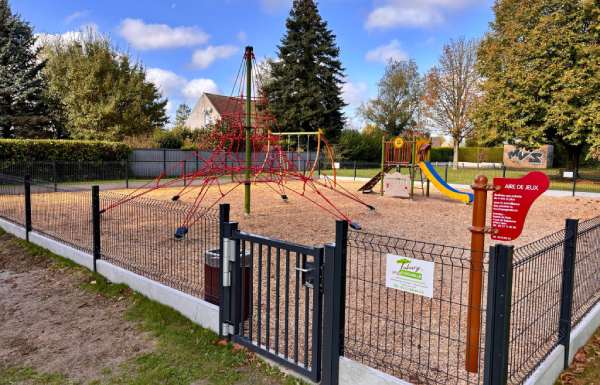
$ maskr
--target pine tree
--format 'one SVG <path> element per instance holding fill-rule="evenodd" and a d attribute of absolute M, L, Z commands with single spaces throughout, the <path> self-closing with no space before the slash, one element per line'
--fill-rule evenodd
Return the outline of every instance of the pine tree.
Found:
<path fill-rule="evenodd" d="M 17 15 L 13 14 L 7 0 L 0 0 L 0 124 L 1 136 L 5 138 L 16 137 L 40 137 L 52 135 L 50 131 L 50 122 L 47 116 L 47 110 L 44 79 L 41 72 L 45 63 L 37 60 L 34 37 L 31 26 Z"/>
<path fill-rule="evenodd" d="M 491 31 L 483 41 L 478 54 L 478 67 L 485 79 L 484 88 L 485 96 L 476 116 L 478 125 L 485 130 L 493 132 L 499 137 L 531 147 L 547 143 L 557 143 L 567 147 L 573 163 L 577 162 L 582 151 L 588 146 L 600 156 L 600 2 L 596 0 L 500 0 L 494 5 L 495 19 L 491 26 Z"/>
<path fill-rule="evenodd" d="M 334 140 L 339 136 L 344 125 L 342 110 L 345 104 L 341 96 L 341 86 L 343 82 L 343 68 L 339 58 L 339 50 L 335 42 L 335 36 L 320 16 L 316 3 L 312 0 L 294 0 L 286 25 L 287 31 L 278 47 L 279 60 L 273 63 L 269 82 L 265 87 L 270 109 L 277 119 L 282 131 L 315 131 L 323 129 L 327 138 Z"/>

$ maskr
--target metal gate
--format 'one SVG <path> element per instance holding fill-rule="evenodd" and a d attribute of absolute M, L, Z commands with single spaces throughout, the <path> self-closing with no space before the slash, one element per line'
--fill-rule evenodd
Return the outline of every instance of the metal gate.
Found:
<path fill-rule="evenodd" d="M 221 322 L 222 334 L 231 336 L 232 340 L 317 382 L 321 376 L 321 350 L 323 299 L 322 284 L 323 248 L 306 246 L 268 238 L 239 231 L 237 223 L 225 222 L 222 229 L 222 281 Z"/>

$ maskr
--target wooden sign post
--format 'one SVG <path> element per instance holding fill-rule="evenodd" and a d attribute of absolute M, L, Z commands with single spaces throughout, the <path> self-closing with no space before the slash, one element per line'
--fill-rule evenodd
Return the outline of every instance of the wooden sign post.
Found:
<path fill-rule="evenodd" d="M 465 367 L 468 372 L 477 373 L 479 364 L 479 347 L 481 328 L 481 302 L 482 296 L 483 262 L 485 243 L 485 233 L 491 233 L 491 239 L 507 241 L 514 240 L 521 234 L 528 211 L 535 200 L 549 188 L 549 179 L 543 172 L 531 172 L 521 178 L 494 178 L 493 186 L 488 185 L 488 178 L 482 175 L 477 176 L 472 187 L 474 191 L 474 196 L 471 232 L 471 253 L 468 302 L 466 354 Z M 486 227 L 486 214 L 487 194 L 489 190 L 493 191 L 492 210 L 492 223 L 490 228 Z"/>

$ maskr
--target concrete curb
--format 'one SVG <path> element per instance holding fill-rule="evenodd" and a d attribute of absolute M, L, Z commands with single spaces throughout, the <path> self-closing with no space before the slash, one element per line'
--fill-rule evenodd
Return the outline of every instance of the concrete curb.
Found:
<path fill-rule="evenodd" d="M 0 227 L 4 229 L 4 231 L 13 235 L 21 239 L 25 239 L 26 238 L 26 234 L 25 229 L 24 227 L 13 223 L 4 219 L 0 219 Z"/>
<path fill-rule="evenodd" d="M 339 383 L 345 385 L 413 385 L 410 383 L 404 381 L 385 373 L 345 357 L 340 357 L 339 366 Z"/>
<path fill-rule="evenodd" d="M 32 231 L 29 235 L 29 240 L 30 242 L 46 249 L 57 255 L 61 256 L 74 262 L 91 270 L 93 269 L 93 259 L 92 255 L 65 244 L 39 233 Z"/>
<path fill-rule="evenodd" d="M 151 299 L 174 309 L 195 323 L 201 326 L 209 329 L 217 333 L 219 332 L 219 307 L 200 299 L 167 286 L 114 265 L 102 260 L 97 260 L 97 269 L 98 273 L 114 283 L 123 283 L 127 285 L 132 289 L 142 294 Z"/>
<path fill-rule="evenodd" d="M 552 385 L 562 372 L 563 368 L 564 346 L 558 345 L 523 384 L 526 385 Z"/>
<path fill-rule="evenodd" d="M 565 353 L 564 346 L 558 345 L 530 376 L 523 385 L 553 385 L 560 375 L 563 370 L 564 356 Z M 576 353 L 581 347 L 585 345 L 600 325 L 600 301 L 582 319 L 576 327 L 572 329 L 570 341 L 569 364 L 571 364 Z"/>

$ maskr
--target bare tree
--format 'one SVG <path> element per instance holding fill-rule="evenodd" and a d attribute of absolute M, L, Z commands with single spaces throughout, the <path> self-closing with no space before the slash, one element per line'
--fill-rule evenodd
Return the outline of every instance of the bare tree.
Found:
<path fill-rule="evenodd" d="M 480 95 L 480 78 L 476 68 L 478 41 L 461 38 L 457 40 L 452 40 L 443 47 L 443 51 L 436 66 L 429 71 L 426 76 L 425 94 L 423 99 L 425 104 L 427 117 L 431 120 L 434 125 L 453 138 L 454 144 L 454 153 L 453 160 L 456 168 L 458 160 L 458 152 L 461 141 L 473 133 L 474 127 L 471 117 L 472 112 L 476 106 Z"/>

